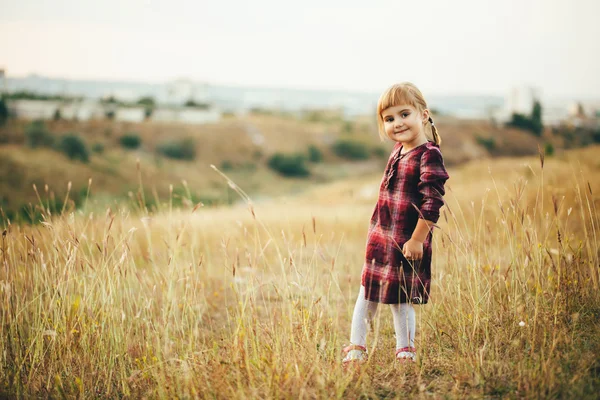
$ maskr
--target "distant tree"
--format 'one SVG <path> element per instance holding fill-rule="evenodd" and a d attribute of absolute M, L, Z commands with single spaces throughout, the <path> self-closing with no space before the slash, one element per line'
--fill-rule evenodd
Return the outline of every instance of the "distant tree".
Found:
<path fill-rule="evenodd" d="M 532 112 L 531 116 L 532 130 L 537 136 L 541 135 L 543 131 L 542 112 L 542 106 L 540 102 L 536 100 L 533 105 Z"/>
<path fill-rule="evenodd" d="M 144 106 L 145 109 L 144 114 L 145 119 L 149 119 L 152 115 L 155 107 L 156 107 L 156 102 L 154 98 L 150 96 L 145 96 L 140 98 L 139 98 L 136 103 L 138 105 Z"/>
<path fill-rule="evenodd" d="M 5 98 L 0 97 L 0 126 L 4 125 L 8 119 L 9 115 L 9 113 L 7 105 L 4 99 Z"/>
<path fill-rule="evenodd" d="M 184 106 L 187 107 L 191 107 L 203 109 L 207 109 L 211 106 L 208 105 L 210 104 L 197 102 L 192 99 L 190 99 L 184 103 Z"/>
<path fill-rule="evenodd" d="M 592 133 L 592 138 L 594 143 L 600 143 L 600 128 L 596 128 Z"/>
<path fill-rule="evenodd" d="M 150 107 L 146 107 L 144 113 L 144 117 L 145 119 L 149 119 L 152 115 L 154 111 L 154 108 Z"/>
<path fill-rule="evenodd" d="M 141 97 L 141 98 L 137 100 L 136 104 L 148 107 L 155 107 L 156 105 L 155 99 L 153 97 L 149 96 L 144 96 L 146 97 Z"/>
<path fill-rule="evenodd" d="M 543 131 L 542 114 L 542 106 L 540 102 L 536 100 L 533 105 L 532 109 L 531 116 L 527 116 L 523 114 L 517 113 L 513 113 L 512 118 L 508 125 L 520 129 L 527 130 L 531 132 L 537 136 L 541 136 Z"/>
<path fill-rule="evenodd" d="M 47 95 L 34 92 L 30 91 L 18 91 L 14 92 L 8 93 L 5 96 L 6 99 L 15 100 L 68 100 L 78 100 L 82 98 L 76 97 L 57 95 Z"/>
<path fill-rule="evenodd" d="M 58 121 L 62 119 L 61 113 L 60 109 L 56 109 L 54 113 L 53 118 L 54 121 Z"/>

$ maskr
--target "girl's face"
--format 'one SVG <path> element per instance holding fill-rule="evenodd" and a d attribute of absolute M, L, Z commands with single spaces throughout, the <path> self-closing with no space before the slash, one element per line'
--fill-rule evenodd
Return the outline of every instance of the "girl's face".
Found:
<path fill-rule="evenodd" d="M 381 115 L 384 122 L 385 133 L 391 139 L 402 144 L 405 149 L 409 150 L 426 142 L 427 140 L 424 129 L 424 125 L 429 117 L 429 111 L 426 109 L 421 112 L 409 105 L 396 105 L 388 108 L 382 111 Z"/>

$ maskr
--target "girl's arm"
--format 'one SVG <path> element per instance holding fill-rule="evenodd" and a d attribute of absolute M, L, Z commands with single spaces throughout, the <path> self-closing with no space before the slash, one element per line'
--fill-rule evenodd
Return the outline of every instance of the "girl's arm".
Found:
<path fill-rule="evenodd" d="M 440 208 L 444 205 L 443 197 L 445 193 L 444 184 L 449 177 L 444 165 L 443 159 L 440 151 L 436 148 L 432 148 L 424 152 L 421 159 L 420 168 L 420 181 L 418 185 L 418 189 L 422 197 L 422 202 L 419 207 L 420 218 L 437 224 L 440 214 Z"/>
<path fill-rule="evenodd" d="M 419 208 L 419 218 L 410 240 L 405 243 L 402 250 L 406 258 L 418 260 L 422 258 L 423 254 L 423 245 L 428 235 L 439 218 L 439 210 L 443 204 L 444 184 L 449 177 L 445 168 L 441 153 L 436 147 L 425 152 L 421 158 L 420 173 L 420 181 L 418 189 L 422 196 L 423 200 Z"/>
<path fill-rule="evenodd" d="M 419 218 L 419 219 L 411 237 L 411 240 L 415 240 L 422 243 L 426 240 L 427 236 L 434 226 L 434 222 Z"/>

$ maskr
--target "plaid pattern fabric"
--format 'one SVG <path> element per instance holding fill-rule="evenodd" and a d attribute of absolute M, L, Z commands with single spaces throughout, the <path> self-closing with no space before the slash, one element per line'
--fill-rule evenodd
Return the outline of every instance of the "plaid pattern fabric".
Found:
<path fill-rule="evenodd" d="M 435 223 L 439 220 L 439 210 L 443 204 L 444 184 L 449 177 L 445 168 L 439 146 L 430 141 L 401 155 L 402 144 L 396 144 L 390 156 L 380 187 L 379 198 L 371 219 L 366 248 L 366 258 L 362 273 L 361 282 L 365 289 L 365 299 L 387 304 L 408 303 L 426 304 L 429 299 L 432 251 L 431 244 L 431 232 L 423 245 L 424 251 L 422 260 L 410 262 L 405 259 L 401 250 L 403 246 L 411 237 L 420 217 Z"/>

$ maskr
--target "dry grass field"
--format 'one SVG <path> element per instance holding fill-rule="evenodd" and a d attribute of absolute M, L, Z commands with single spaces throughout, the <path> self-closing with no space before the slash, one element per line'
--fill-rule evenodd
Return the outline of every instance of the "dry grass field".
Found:
<path fill-rule="evenodd" d="M 244 196 L 244 182 L 228 182 L 244 202 L 238 206 L 214 208 L 195 205 L 173 209 L 167 200 L 158 212 L 150 214 L 141 207 L 115 205 L 103 210 L 89 206 L 60 217 L 48 215 L 42 225 L 4 225 L 0 253 L 0 393 L 6 396 L 42 397 L 259 398 L 462 398 L 500 397 L 515 398 L 597 398 L 600 387 L 600 300 L 599 239 L 600 174 L 599 147 L 591 147 L 548 158 L 527 157 L 476 161 L 451 169 L 445 208 L 434 238 L 432 303 L 417 308 L 417 364 L 410 366 L 395 364 L 391 312 L 381 306 L 368 340 L 370 361 L 358 370 L 344 371 L 339 351 L 348 341 L 353 306 L 358 290 L 368 223 L 380 174 L 318 186 L 295 197 L 276 197 L 255 203 Z M 42 207 L 46 200 L 43 190 L 39 188 Z"/>

